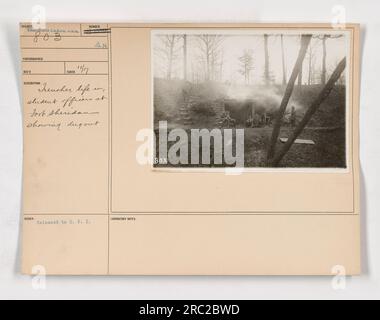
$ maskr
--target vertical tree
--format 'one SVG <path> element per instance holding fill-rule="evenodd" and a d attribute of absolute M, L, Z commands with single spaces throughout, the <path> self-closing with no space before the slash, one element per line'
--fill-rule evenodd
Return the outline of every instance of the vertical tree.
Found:
<path fill-rule="evenodd" d="M 309 47 L 308 54 L 307 53 L 308 63 L 308 85 L 312 85 L 314 81 L 315 56 L 316 46 L 317 43 L 312 41 Z"/>
<path fill-rule="evenodd" d="M 172 77 L 174 60 L 176 59 L 177 47 L 178 42 L 181 38 L 181 36 L 175 35 L 162 35 L 164 36 L 160 36 L 161 41 L 163 45 L 163 47 L 161 51 L 167 61 L 167 64 L 166 77 L 169 81 Z"/>
<path fill-rule="evenodd" d="M 343 37 L 343 35 L 322 35 L 318 37 L 318 38 L 322 40 L 323 53 L 322 62 L 321 82 L 321 84 L 325 85 L 326 84 L 327 74 L 327 40 L 330 39 L 337 39 Z"/>
<path fill-rule="evenodd" d="M 214 80 L 216 77 L 216 73 L 217 67 L 219 63 L 221 55 L 221 45 L 223 41 L 224 37 L 220 35 L 199 35 L 198 38 L 199 45 L 205 65 L 205 81 Z"/>
<path fill-rule="evenodd" d="M 308 56 L 309 67 L 308 65 L 308 85 L 310 86 L 312 83 L 312 57 L 313 55 L 312 48 L 310 45 L 309 49 Z"/>
<path fill-rule="evenodd" d="M 246 50 L 245 50 L 243 54 L 239 59 L 241 69 L 238 71 L 244 76 L 245 80 L 245 84 L 248 85 L 250 84 L 251 77 L 251 73 L 253 69 L 253 55 L 252 51 Z"/>
<path fill-rule="evenodd" d="M 265 59 L 264 72 L 264 81 L 265 85 L 269 86 L 270 82 L 270 68 L 269 55 L 269 51 L 268 42 L 269 36 L 268 34 L 264 34 L 264 55 Z"/>
<path fill-rule="evenodd" d="M 282 84 L 285 86 L 287 82 L 287 72 L 285 58 L 284 41 L 284 37 L 285 36 L 281 35 L 281 44 L 282 62 L 282 67 L 283 75 Z"/>
<path fill-rule="evenodd" d="M 302 87 L 303 81 L 303 62 L 300 67 L 300 69 L 298 77 L 298 86 L 301 87 Z M 300 39 L 300 40 L 302 46 L 302 35 Z"/>
<path fill-rule="evenodd" d="M 183 78 L 186 82 L 187 80 L 188 70 L 187 53 L 187 34 L 183 35 Z"/>
<path fill-rule="evenodd" d="M 223 75 L 224 59 L 224 53 L 222 50 L 219 64 L 219 75 L 218 80 L 221 81 L 223 80 Z"/>
<path fill-rule="evenodd" d="M 325 85 L 326 84 L 327 70 L 326 62 L 327 60 L 327 52 L 326 43 L 328 35 L 324 35 L 322 39 L 323 51 L 322 65 L 321 80 L 321 84 Z"/>

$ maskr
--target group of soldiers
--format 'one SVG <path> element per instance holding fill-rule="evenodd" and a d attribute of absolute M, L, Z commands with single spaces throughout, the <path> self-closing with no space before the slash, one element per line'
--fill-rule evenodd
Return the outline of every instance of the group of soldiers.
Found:
<path fill-rule="evenodd" d="M 272 121 L 272 117 L 265 113 L 263 114 L 251 113 L 249 117 L 246 121 L 246 127 L 251 128 L 263 126 L 271 125 Z M 225 111 L 220 115 L 219 126 L 222 127 L 227 127 L 227 128 L 236 126 L 236 120 L 232 118 L 229 111 Z M 293 128 L 297 125 L 297 113 L 296 108 L 292 106 L 291 110 L 286 116 L 283 122 Z"/>
<path fill-rule="evenodd" d="M 252 128 L 257 127 L 271 125 L 272 123 L 272 117 L 267 114 L 268 113 L 261 114 L 255 113 L 257 112 L 251 112 L 246 122 L 246 127 Z M 291 109 L 291 110 L 286 116 L 284 120 L 284 123 L 292 127 L 295 127 L 297 122 L 297 114 L 296 109 L 293 105 Z"/>
<path fill-rule="evenodd" d="M 268 125 L 270 125 L 272 120 L 270 116 L 269 116 L 265 113 L 261 115 L 254 113 L 255 114 L 250 114 L 250 115 L 246 121 L 246 127 L 252 128 L 257 127 Z"/>

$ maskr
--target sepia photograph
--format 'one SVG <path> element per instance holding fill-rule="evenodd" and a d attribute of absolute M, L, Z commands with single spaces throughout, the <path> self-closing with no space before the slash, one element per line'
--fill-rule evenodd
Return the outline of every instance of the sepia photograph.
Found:
<path fill-rule="evenodd" d="M 284 168 L 347 169 L 347 132 L 349 67 L 350 35 L 344 31 L 301 31 L 297 32 L 284 30 L 236 31 L 227 30 L 174 31 L 156 30 L 152 32 L 153 122 L 155 137 L 154 168 Z"/>

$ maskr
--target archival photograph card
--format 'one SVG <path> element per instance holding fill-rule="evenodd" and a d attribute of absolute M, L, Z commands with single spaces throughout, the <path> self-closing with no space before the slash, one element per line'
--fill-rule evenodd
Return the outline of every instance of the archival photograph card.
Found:
<path fill-rule="evenodd" d="M 360 234 L 359 96 L 360 26 L 353 24 L 337 27 L 326 24 L 222 24 L 49 23 L 43 27 L 21 22 L 20 28 L 24 129 L 23 224 L 22 272 L 26 274 L 75 275 L 330 275 L 338 269 L 349 275 L 359 275 L 361 270 Z"/>

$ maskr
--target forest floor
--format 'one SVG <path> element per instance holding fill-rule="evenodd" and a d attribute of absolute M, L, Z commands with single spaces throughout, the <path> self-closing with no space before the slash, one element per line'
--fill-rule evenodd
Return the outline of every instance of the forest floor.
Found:
<path fill-rule="evenodd" d="M 298 144 L 294 144 L 280 163 L 279 168 L 345 168 L 346 164 L 345 149 L 345 128 L 323 128 L 315 127 L 313 128 L 306 128 L 299 137 L 299 139 L 309 139 L 314 141 L 316 145 Z M 266 159 L 267 151 L 273 128 L 269 126 L 260 128 L 244 128 L 245 136 L 244 158 L 245 168 L 262 168 L 266 167 Z M 228 167 L 228 165 L 217 166 L 213 165 L 177 165 L 163 164 L 156 167 Z M 293 130 L 291 127 L 283 127 L 278 138 L 288 138 Z M 278 141 L 275 152 L 279 152 L 284 145 L 282 142 Z M 213 164 L 214 149 L 212 143 L 210 148 L 211 160 Z M 191 150 L 191 142 L 189 138 L 188 145 L 189 150 Z M 190 138 L 190 128 L 187 128 L 188 135 Z M 175 143 L 169 143 L 169 148 L 174 144 Z M 233 151 L 235 154 L 235 146 L 233 146 Z"/>
<path fill-rule="evenodd" d="M 346 158 L 341 156 L 345 154 L 345 128 L 334 128 L 330 129 L 322 128 L 306 128 L 301 134 L 299 139 L 309 139 L 314 141 L 316 145 L 294 144 L 281 162 L 279 167 L 300 168 L 341 168 L 345 167 Z M 249 128 L 245 129 L 245 167 L 265 167 L 267 150 L 273 129 L 272 127 L 266 127 L 264 128 Z M 282 128 L 280 134 L 279 138 L 288 138 L 292 132 L 292 128 Z M 282 148 L 284 144 L 278 140 L 276 147 L 277 152 Z"/>

